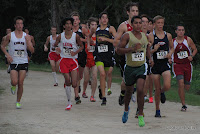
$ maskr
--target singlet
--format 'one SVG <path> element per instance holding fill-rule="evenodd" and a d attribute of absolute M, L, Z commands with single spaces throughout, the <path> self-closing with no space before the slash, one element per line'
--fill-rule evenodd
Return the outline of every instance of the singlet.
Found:
<path fill-rule="evenodd" d="M 76 56 L 71 56 L 71 51 L 72 51 L 76 52 L 78 48 L 76 41 L 76 33 L 73 32 L 71 37 L 70 39 L 66 39 L 65 36 L 65 32 L 63 32 L 61 33 L 61 37 L 60 44 L 61 52 L 60 54 L 61 58 L 69 58 L 76 59 L 78 58 L 78 54 L 74 55 Z"/>
<path fill-rule="evenodd" d="M 153 53 L 153 60 L 155 64 L 158 63 L 168 62 L 168 60 L 169 59 L 165 58 L 169 51 L 169 43 L 168 39 L 167 34 L 164 30 L 164 33 L 165 35 L 163 39 L 159 39 L 156 34 L 154 30 L 153 32 L 154 36 L 154 42 L 152 46 L 154 49 L 155 44 L 160 44 L 160 46 L 157 51 Z"/>
<path fill-rule="evenodd" d="M 54 45 L 56 41 L 56 40 L 53 39 L 52 35 L 50 35 L 50 52 L 56 52 L 55 49 Z M 57 34 L 56 37 L 58 36 Z"/>
<path fill-rule="evenodd" d="M 137 50 L 137 52 L 127 53 L 125 54 L 126 58 L 126 65 L 133 67 L 138 67 L 142 65 L 146 62 L 146 50 L 148 43 L 148 41 L 146 35 L 142 32 L 141 31 L 142 38 L 140 40 L 136 38 L 134 34 L 130 31 L 128 32 L 129 36 L 129 41 L 125 48 L 127 48 L 134 47 L 136 43 L 140 43 L 142 45 L 140 49 Z"/>
<path fill-rule="evenodd" d="M 189 58 L 188 60 L 188 56 L 192 55 L 191 54 L 191 49 L 189 47 L 187 40 L 187 38 L 189 37 L 185 36 L 183 41 L 182 43 L 178 43 L 176 40 L 176 38 L 173 39 L 174 49 L 174 53 L 172 57 L 173 57 L 173 59 L 174 63 L 183 64 L 190 63 Z"/>
<path fill-rule="evenodd" d="M 87 42 L 85 45 L 87 55 L 87 59 L 88 58 L 94 59 L 93 52 L 95 51 L 96 39 L 96 35 L 95 37 L 91 37 L 94 43 L 95 44 L 90 44 L 90 50 L 87 50 Z"/>
<path fill-rule="evenodd" d="M 109 30 L 110 26 L 108 25 L 105 29 L 101 30 L 100 28 L 100 24 L 97 28 L 96 33 L 96 43 L 95 52 L 94 52 L 96 56 L 97 56 L 99 61 L 108 61 L 112 60 L 114 49 L 113 44 L 109 42 L 103 41 L 105 42 L 100 41 L 99 38 L 100 37 L 105 37 L 111 39 L 112 39 L 112 35 L 109 32 Z"/>
<path fill-rule="evenodd" d="M 22 38 L 17 38 L 14 31 L 12 32 L 11 33 L 11 37 L 9 45 L 8 43 L 9 49 L 8 51 L 9 53 L 13 59 L 12 63 L 10 64 L 23 64 L 28 63 L 27 47 L 26 41 L 25 38 L 26 34 L 27 33 L 23 32 Z"/>
<path fill-rule="evenodd" d="M 131 25 L 126 21 L 123 23 L 125 23 L 127 27 L 127 31 L 132 31 L 133 29 Z"/>
<path fill-rule="evenodd" d="M 74 32 L 80 36 L 80 38 L 86 39 L 85 38 L 83 35 L 82 31 L 82 27 L 80 26 L 78 30 L 79 31 Z M 85 52 L 85 42 L 83 42 L 84 48 L 80 53 Z"/>

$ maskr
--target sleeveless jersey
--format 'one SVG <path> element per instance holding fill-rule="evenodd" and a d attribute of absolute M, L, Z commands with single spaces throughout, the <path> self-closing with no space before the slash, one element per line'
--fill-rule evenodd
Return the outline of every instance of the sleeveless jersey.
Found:
<path fill-rule="evenodd" d="M 188 60 L 188 56 L 192 55 L 191 54 L 191 49 L 189 47 L 187 40 L 187 35 L 186 37 L 185 35 L 184 40 L 182 43 L 178 43 L 176 40 L 176 38 L 173 39 L 174 49 L 173 59 L 174 63 L 183 64 L 190 63 L 189 58 Z"/>
<path fill-rule="evenodd" d="M 8 51 L 9 53 L 13 59 L 12 63 L 10 64 L 23 64 L 28 63 L 27 45 L 26 42 L 25 38 L 26 34 L 27 33 L 23 32 L 22 38 L 17 38 L 14 31 L 12 32 L 11 33 L 11 37 L 9 45 L 8 43 L 9 49 Z"/>
<path fill-rule="evenodd" d="M 50 35 L 50 52 L 56 52 L 55 49 L 55 47 L 53 45 L 55 44 L 56 40 L 53 39 L 52 35 Z M 56 37 L 58 36 L 57 34 Z"/>
<path fill-rule="evenodd" d="M 154 49 L 155 44 L 160 44 L 160 46 L 157 51 L 153 53 L 153 57 L 154 63 L 159 63 L 168 62 L 168 60 L 169 59 L 165 58 L 169 51 L 169 42 L 167 37 L 167 33 L 164 31 L 165 36 L 164 37 L 163 39 L 159 39 L 156 34 L 154 30 L 153 32 L 154 36 L 154 42 L 152 46 Z"/>
<path fill-rule="evenodd" d="M 127 27 L 127 31 L 132 31 L 133 29 L 131 25 L 126 21 L 123 23 L 125 23 Z"/>
<path fill-rule="evenodd" d="M 129 41 L 127 45 L 126 44 L 126 48 L 134 47 L 136 43 L 140 43 L 142 46 L 141 48 L 136 51 L 138 52 L 128 53 L 125 54 L 126 58 L 126 65 L 133 67 L 138 67 L 142 65 L 146 62 L 146 50 L 148 43 L 148 41 L 146 35 L 142 32 L 141 31 L 142 38 L 140 40 L 136 38 L 134 34 L 130 31 L 128 32 L 129 36 Z"/>
<path fill-rule="evenodd" d="M 109 30 L 110 26 L 108 25 L 105 29 L 101 30 L 100 28 L 100 24 L 97 28 L 96 33 L 96 43 L 95 52 L 94 52 L 97 57 L 98 61 L 108 61 L 112 60 L 114 49 L 113 44 L 109 42 L 104 41 L 100 41 L 99 38 L 100 37 L 105 37 L 111 39 L 112 39 L 112 35 L 109 32 Z"/>
<path fill-rule="evenodd" d="M 87 58 L 92 58 L 93 60 L 94 56 L 93 58 L 93 53 L 95 50 L 96 40 L 96 36 L 94 37 L 92 37 L 92 39 L 94 43 L 95 44 L 90 44 L 90 50 L 86 50 L 87 56 Z M 86 43 L 85 48 L 87 48 L 87 44 Z"/>
<path fill-rule="evenodd" d="M 85 39 L 85 37 L 83 35 L 82 31 L 82 27 L 80 26 L 78 30 L 79 31 L 74 32 L 77 34 L 82 38 Z M 83 42 L 84 48 L 81 52 L 84 52 L 85 50 L 85 42 Z"/>
<path fill-rule="evenodd" d="M 70 39 L 66 39 L 65 36 L 65 32 L 62 32 L 61 35 L 61 39 L 60 44 L 61 52 L 60 54 L 61 58 L 67 58 L 76 59 L 78 58 L 78 54 L 74 55 L 76 56 L 71 56 L 71 51 L 75 51 L 73 52 L 77 51 L 78 47 L 76 41 L 76 33 L 73 32 L 71 37 Z"/>

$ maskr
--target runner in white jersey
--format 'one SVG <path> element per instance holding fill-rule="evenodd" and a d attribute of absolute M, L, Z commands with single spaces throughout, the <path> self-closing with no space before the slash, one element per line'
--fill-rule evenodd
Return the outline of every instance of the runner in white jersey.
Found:
<path fill-rule="evenodd" d="M 60 34 L 56 39 L 54 46 L 58 46 L 59 42 L 61 46 L 56 48 L 57 53 L 60 53 L 61 58 L 60 61 L 59 71 L 64 75 L 65 81 L 64 87 L 66 91 L 66 93 L 68 100 L 68 104 L 66 108 L 66 110 L 70 110 L 72 106 L 71 101 L 71 84 L 73 88 L 76 88 L 77 86 L 78 67 L 78 60 L 77 62 L 78 54 L 84 48 L 83 44 L 80 39 L 80 36 L 72 31 L 71 29 L 72 29 L 74 19 L 72 18 L 65 18 L 63 21 L 63 26 L 65 29 L 65 31 Z M 75 97 L 77 100 L 78 95 L 78 91 L 77 93 L 75 89 Z M 80 103 L 79 101 L 78 103 Z M 78 47 L 79 46 L 81 47 Z M 77 104 L 77 101 L 76 102 Z"/>
<path fill-rule="evenodd" d="M 58 86 L 58 82 L 57 78 L 56 73 L 58 70 L 59 66 L 60 54 L 57 54 L 55 50 L 54 43 L 55 45 L 56 38 L 58 35 L 56 33 L 56 27 L 52 26 L 51 29 L 51 31 L 52 35 L 48 36 L 44 45 L 44 51 L 48 52 L 46 51 L 48 51 L 48 46 L 50 43 L 50 53 L 49 51 L 48 59 L 51 65 L 52 69 L 52 73 L 54 80 L 54 86 Z"/>
<path fill-rule="evenodd" d="M 17 109 L 21 108 L 21 106 L 20 102 L 23 92 L 23 84 L 26 74 L 26 73 L 28 70 L 28 65 L 27 48 L 30 52 L 34 53 L 34 49 L 32 45 L 30 36 L 23 32 L 23 24 L 24 20 L 23 17 L 19 16 L 17 16 L 14 20 L 15 31 L 14 31 L 7 35 L 5 41 L 2 43 L 1 48 L 4 53 L 7 57 L 8 63 L 10 63 L 11 73 L 10 71 L 11 83 L 11 90 L 12 94 L 15 94 L 16 89 L 16 85 L 18 85 L 17 98 L 16 107 Z M 5 48 L 8 44 L 9 46 L 9 51 L 7 52 Z"/>

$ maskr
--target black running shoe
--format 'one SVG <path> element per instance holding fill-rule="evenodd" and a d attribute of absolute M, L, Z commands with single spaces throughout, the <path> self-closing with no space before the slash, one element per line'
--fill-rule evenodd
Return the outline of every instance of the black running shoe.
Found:
<path fill-rule="evenodd" d="M 102 101 L 102 94 L 101 90 L 100 85 L 98 86 L 99 92 L 99 97 Z"/>
<path fill-rule="evenodd" d="M 103 96 L 101 106 L 105 106 L 107 101 L 105 96 L 104 98 Z"/>
<path fill-rule="evenodd" d="M 185 111 L 184 112 L 187 110 L 187 106 L 185 105 L 183 105 L 181 109 L 181 111 Z"/>
<path fill-rule="evenodd" d="M 160 111 L 161 110 L 156 110 L 155 118 L 156 117 L 161 118 Z"/>
<path fill-rule="evenodd" d="M 76 104 L 80 104 L 81 102 L 80 97 L 77 97 L 75 98 Z"/>
<path fill-rule="evenodd" d="M 121 93 L 119 97 L 119 105 L 122 106 L 123 106 L 124 102 L 124 97 L 125 95 Z"/>
<path fill-rule="evenodd" d="M 161 102 L 161 103 L 165 103 L 166 99 L 164 92 L 162 93 L 161 94 L 160 98 Z"/>
<path fill-rule="evenodd" d="M 79 93 L 81 93 L 81 86 L 79 86 Z"/>

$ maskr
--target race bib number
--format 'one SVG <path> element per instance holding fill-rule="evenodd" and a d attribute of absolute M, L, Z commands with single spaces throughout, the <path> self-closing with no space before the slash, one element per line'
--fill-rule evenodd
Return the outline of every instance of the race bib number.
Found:
<path fill-rule="evenodd" d="M 64 55 L 69 56 L 71 56 L 71 52 L 73 49 L 74 48 L 69 48 L 63 47 L 63 51 Z"/>
<path fill-rule="evenodd" d="M 179 51 L 181 52 L 177 53 L 177 55 L 179 59 L 183 59 L 188 57 L 188 55 L 187 51 Z"/>
<path fill-rule="evenodd" d="M 87 52 L 94 52 L 95 50 L 95 46 L 90 46 L 90 50 Z"/>
<path fill-rule="evenodd" d="M 98 51 L 99 53 L 104 52 L 108 52 L 108 45 L 100 45 L 102 46 L 98 46 Z"/>
<path fill-rule="evenodd" d="M 24 50 L 15 50 L 14 52 L 14 56 L 17 57 L 25 57 L 25 53 Z"/>
<path fill-rule="evenodd" d="M 144 61 L 144 52 L 138 52 L 136 53 L 132 53 L 132 61 Z"/>
<path fill-rule="evenodd" d="M 162 52 L 157 52 L 157 59 L 165 59 L 168 53 L 167 51 L 160 51 Z"/>

